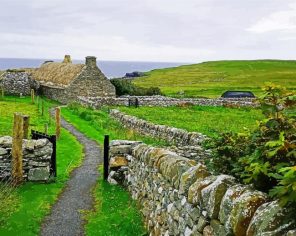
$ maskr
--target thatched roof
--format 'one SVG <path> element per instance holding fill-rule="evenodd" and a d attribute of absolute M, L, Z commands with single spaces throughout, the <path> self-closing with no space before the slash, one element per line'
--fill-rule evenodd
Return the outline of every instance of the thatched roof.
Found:
<path fill-rule="evenodd" d="M 48 62 L 44 64 L 39 68 L 31 71 L 31 73 L 34 79 L 38 81 L 42 84 L 45 84 L 49 86 L 53 86 L 64 87 L 68 86 L 71 82 L 73 80 L 80 74 L 85 65 L 83 64 L 62 63 L 54 62 Z"/>

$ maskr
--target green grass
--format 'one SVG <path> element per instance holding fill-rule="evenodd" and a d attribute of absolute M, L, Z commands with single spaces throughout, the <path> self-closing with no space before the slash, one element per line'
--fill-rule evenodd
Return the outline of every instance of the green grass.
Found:
<path fill-rule="evenodd" d="M 241 132 L 244 127 L 251 129 L 256 128 L 256 120 L 261 120 L 263 117 L 260 110 L 248 108 L 231 108 L 219 107 L 197 106 L 183 108 L 179 107 L 142 107 L 136 108 L 124 107 L 120 107 L 120 111 L 124 112 L 127 114 L 132 115 L 156 124 L 166 125 L 184 129 L 191 131 L 200 132 L 211 137 L 217 136 L 221 132 L 226 132 L 230 131 L 237 132 Z"/>
<path fill-rule="evenodd" d="M 11 193 L 12 201 L 3 203 L 0 204 L 6 204 L 8 211 L 4 212 L 0 212 L 0 235 L 8 236 L 9 235 L 20 235 L 25 236 L 38 235 L 42 219 L 49 213 L 51 205 L 53 204 L 64 187 L 66 182 L 69 178 L 70 171 L 81 164 L 83 148 L 75 138 L 67 131 L 62 129 L 61 137 L 57 144 L 57 172 L 58 176 L 56 182 L 48 184 L 38 183 L 26 183 L 21 186 Z M 0 100 L 1 118 L 0 116 L 1 126 L 1 130 L 0 135 L 4 135 L 11 134 L 12 124 L 12 114 L 17 111 L 21 111 L 27 114 L 31 115 L 32 120 L 35 125 L 34 128 L 40 129 L 41 132 L 44 124 L 47 120 L 46 117 L 42 117 L 34 105 L 31 105 L 28 98 L 23 99 L 15 98 L 7 98 L 4 102 Z M 3 109 L 3 104 L 5 104 L 6 109 Z"/>
<path fill-rule="evenodd" d="M 120 123 L 116 121 L 109 117 L 107 110 L 94 110 L 78 106 L 74 106 L 65 108 L 62 108 L 62 115 L 67 121 L 71 122 L 74 126 L 88 137 L 99 142 L 99 143 L 103 143 L 104 139 L 104 135 L 108 134 L 111 140 L 115 139 L 134 140 L 142 141 L 148 144 L 158 145 L 167 145 L 167 143 L 159 139 L 142 136 L 138 134 L 132 130 L 124 128 Z"/>
<path fill-rule="evenodd" d="M 87 217 L 88 222 L 85 227 L 86 231 L 86 235 L 91 236 L 128 236 L 135 236 L 146 235 L 146 231 L 143 225 L 141 215 L 138 209 L 137 210 L 136 202 L 131 199 L 129 194 L 126 190 L 119 186 L 111 185 L 104 181 L 101 177 L 94 191 L 94 196 L 96 200 L 95 209 L 94 211 L 89 213 Z"/>
<path fill-rule="evenodd" d="M 164 94 L 172 96 L 178 96 L 179 92 L 183 91 L 185 96 L 190 97 L 220 97 L 222 93 L 228 90 L 248 90 L 252 91 L 257 95 L 261 94 L 261 87 L 267 82 L 272 82 L 294 90 L 296 89 L 296 61 L 268 60 L 256 60 L 252 61 L 222 61 L 206 62 L 192 65 L 188 65 L 172 68 L 154 70 L 146 73 L 148 75 L 137 79 L 133 82 L 139 86 L 145 87 L 156 86 L 160 88 Z"/>

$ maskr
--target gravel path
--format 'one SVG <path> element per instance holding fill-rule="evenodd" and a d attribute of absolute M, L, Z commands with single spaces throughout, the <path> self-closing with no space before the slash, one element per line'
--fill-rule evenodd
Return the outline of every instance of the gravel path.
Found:
<path fill-rule="evenodd" d="M 99 147 L 94 141 L 90 140 L 77 130 L 70 124 L 64 120 L 61 121 L 63 127 L 70 131 L 84 147 L 85 157 L 81 166 L 77 168 L 72 172 L 71 177 L 68 181 L 66 187 L 53 207 L 52 207 L 50 215 L 44 220 L 41 231 L 41 236 L 71 236 L 84 235 L 84 230 L 83 226 L 84 222 L 81 211 L 86 210 L 90 210 L 93 206 L 94 200 L 91 194 L 91 190 L 95 185 L 98 179 L 99 175 L 97 168 L 101 161 L 101 152 Z"/>

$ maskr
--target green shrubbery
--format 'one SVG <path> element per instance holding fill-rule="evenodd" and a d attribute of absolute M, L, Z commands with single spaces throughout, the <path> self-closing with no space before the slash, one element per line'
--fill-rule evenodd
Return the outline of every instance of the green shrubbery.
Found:
<path fill-rule="evenodd" d="M 285 205 L 288 203 L 292 203 L 296 204 L 296 123 L 295 114 L 293 115 L 296 103 L 296 95 L 283 89 L 279 86 L 269 85 L 264 89 L 265 93 L 260 100 L 261 106 L 265 119 L 259 122 L 257 129 L 253 132 L 246 131 L 239 134 L 225 133 L 219 138 L 215 139 L 211 145 L 213 148 L 213 156 L 208 164 L 216 171 L 234 175 L 245 183 L 252 184 L 258 189 L 264 191 L 269 192 L 270 196 L 280 198 L 281 205 Z M 292 110 L 292 113 L 288 113 Z"/>
<path fill-rule="evenodd" d="M 162 94 L 160 89 L 157 87 L 153 87 L 145 88 L 134 85 L 130 80 L 120 79 L 112 79 L 111 82 L 115 87 L 116 89 L 116 94 L 117 96 L 128 95 L 140 96 L 144 96 L 161 95 Z"/>

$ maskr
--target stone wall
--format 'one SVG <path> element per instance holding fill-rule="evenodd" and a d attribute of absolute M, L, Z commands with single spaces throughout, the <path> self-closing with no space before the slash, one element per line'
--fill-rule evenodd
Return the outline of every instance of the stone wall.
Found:
<path fill-rule="evenodd" d="M 179 156 L 175 153 L 160 148 L 156 148 L 137 142 L 116 140 L 111 142 L 110 149 L 110 167 L 109 182 L 115 184 L 119 183 L 124 185 L 139 204 L 147 228 L 151 235 L 181 235 L 185 236 L 214 235 L 236 235 L 240 236 L 271 235 L 275 236 L 290 235 L 295 235 L 296 231 L 295 212 L 292 208 L 286 209 L 281 208 L 277 201 L 271 201 L 264 193 L 254 190 L 251 186 L 241 185 L 232 176 L 224 175 L 213 176 L 204 165 L 193 160 Z"/>
<path fill-rule="evenodd" d="M 53 100 L 58 101 L 63 104 L 67 104 L 68 100 L 66 95 L 65 88 L 60 87 L 56 87 L 44 85 L 41 85 L 40 88 L 40 93 L 48 98 Z"/>
<path fill-rule="evenodd" d="M 133 100 L 137 97 L 140 106 L 160 106 L 165 107 L 169 106 L 184 105 L 188 104 L 204 106 L 225 106 L 242 107 L 240 106 L 254 107 L 258 106 L 254 99 L 250 98 L 244 98 L 238 99 L 230 98 L 226 99 L 224 98 L 212 99 L 190 98 L 176 98 L 160 96 L 129 96 L 114 98 L 93 97 L 85 96 L 80 96 L 77 101 L 85 106 L 89 106 L 94 108 L 98 108 L 102 106 L 128 106 L 129 102 L 129 98 Z"/>
<path fill-rule="evenodd" d="M 201 161 L 205 158 L 210 154 L 210 150 L 205 150 L 201 147 L 201 143 L 208 137 L 200 133 L 194 132 L 189 132 L 183 129 L 181 129 L 164 125 L 157 125 L 139 118 L 132 116 L 124 114 L 118 110 L 114 109 L 110 111 L 110 116 L 121 123 L 124 127 L 135 130 L 137 132 L 143 135 L 149 136 L 160 139 L 165 140 L 171 146 L 167 148 L 179 154 L 180 155 L 189 158 Z"/>
<path fill-rule="evenodd" d="M 50 163 L 52 151 L 52 144 L 46 139 L 41 139 L 37 140 L 23 140 L 23 175 L 25 181 L 48 181 L 50 176 Z M 8 136 L 3 136 L 5 137 L 0 137 L 0 180 L 9 178 L 11 175 L 11 162 L 12 158 L 11 156 L 12 142 L 12 138 Z"/>
<path fill-rule="evenodd" d="M 19 72 L 15 71 L 17 72 L 6 72 L 1 76 L 0 81 L 0 85 L 4 90 L 5 94 L 12 95 L 19 95 L 21 94 L 25 96 L 30 95 L 31 91 L 31 89 L 38 89 L 39 85 L 38 83 L 31 79 L 31 78 L 28 73 L 24 72 Z"/>

